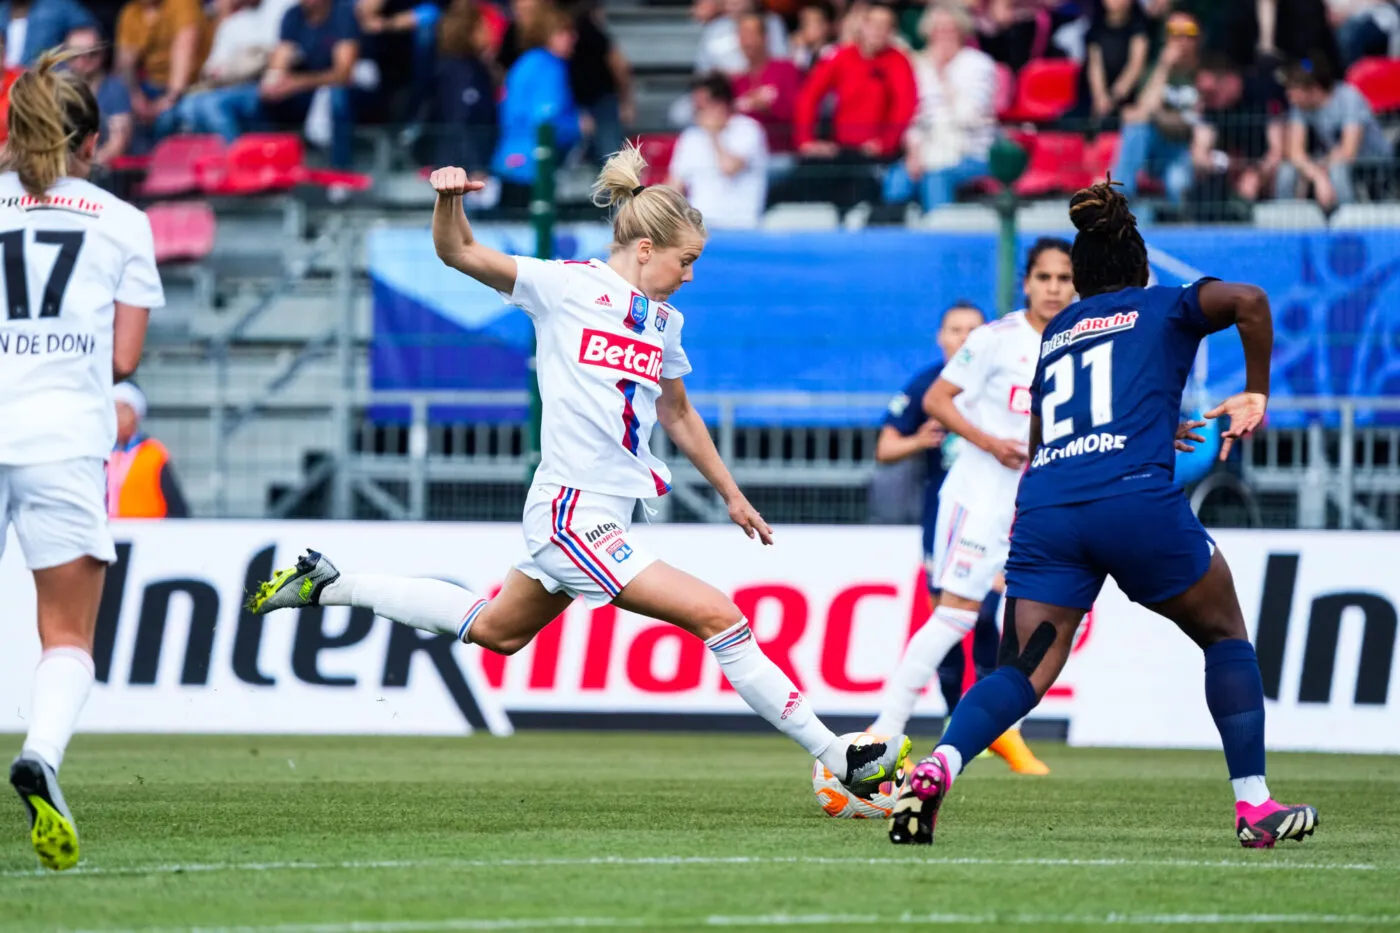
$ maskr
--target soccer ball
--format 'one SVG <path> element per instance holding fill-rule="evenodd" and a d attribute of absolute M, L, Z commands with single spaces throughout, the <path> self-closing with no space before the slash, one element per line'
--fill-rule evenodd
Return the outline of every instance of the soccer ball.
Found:
<path fill-rule="evenodd" d="M 887 819 L 891 813 L 908 764 L 907 759 L 899 762 L 893 780 L 881 783 L 875 792 L 866 797 L 859 795 L 846 786 L 819 761 L 814 761 L 812 768 L 812 786 L 817 803 L 827 815 L 834 818 L 853 819 Z M 870 733 L 850 733 L 840 738 L 853 744 L 862 744 L 879 740 Z"/>

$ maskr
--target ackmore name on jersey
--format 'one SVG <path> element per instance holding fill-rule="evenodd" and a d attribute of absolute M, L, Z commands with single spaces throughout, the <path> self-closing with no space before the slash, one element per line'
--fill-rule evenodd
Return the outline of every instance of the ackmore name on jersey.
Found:
<path fill-rule="evenodd" d="M 662 374 L 663 352 L 661 347 L 586 327 L 582 333 L 579 357 L 579 362 L 608 368 L 635 378 L 640 378 L 657 385 Z"/>
<path fill-rule="evenodd" d="M 1061 447 L 1053 448 L 1039 447 L 1031 463 L 1031 468 L 1038 468 L 1055 461 L 1096 452 L 1105 453 L 1125 448 L 1127 436 L 1104 433 L 1094 433 L 1086 436 L 1073 438 Z"/>

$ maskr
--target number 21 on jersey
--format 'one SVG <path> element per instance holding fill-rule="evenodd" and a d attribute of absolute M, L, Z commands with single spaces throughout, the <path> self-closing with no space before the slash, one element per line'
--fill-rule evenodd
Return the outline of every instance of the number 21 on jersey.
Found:
<path fill-rule="evenodd" d="M 1042 443 L 1049 444 L 1083 430 L 1085 426 L 1075 427 L 1076 414 L 1082 411 L 1082 396 L 1074 406 L 1078 369 L 1088 370 L 1088 403 L 1089 427 L 1098 428 L 1113 421 L 1112 341 L 1107 341 L 1080 353 L 1067 353 L 1043 370 L 1042 382 L 1041 420 Z M 1065 415 L 1056 417 L 1062 409 Z"/>

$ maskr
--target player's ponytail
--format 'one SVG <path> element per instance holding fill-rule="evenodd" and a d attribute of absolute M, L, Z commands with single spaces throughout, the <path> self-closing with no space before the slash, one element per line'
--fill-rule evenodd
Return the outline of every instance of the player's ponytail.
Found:
<path fill-rule="evenodd" d="M 593 186 L 593 201 L 596 206 L 613 209 L 614 250 L 644 238 L 649 239 L 658 247 L 676 246 L 685 234 L 693 232 L 703 237 L 707 235 L 701 213 L 691 206 L 681 191 L 666 185 L 643 186 L 641 179 L 647 165 L 639 149 L 630 142 L 607 160 Z"/>
<path fill-rule="evenodd" d="M 1125 196 L 1114 189 L 1122 183 L 1113 181 L 1110 176 L 1103 182 L 1078 191 L 1071 199 L 1069 211 L 1071 220 L 1078 231 L 1070 253 L 1076 291 L 1083 297 L 1129 287 L 1141 287 L 1147 284 L 1149 272 L 1146 247 Z"/>
<path fill-rule="evenodd" d="M 3 157 L 3 168 L 16 171 L 26 193 L 42 198 L 54 184 L 68 172 L 69 158 L 87 138 L 100 132 L 100 112 L 92 91 L 77 73 L 56 68 L 76 54 L 53 49 L 41 54 L 34 66 L 16 79 L 9 92 L 8 137 Z"/>

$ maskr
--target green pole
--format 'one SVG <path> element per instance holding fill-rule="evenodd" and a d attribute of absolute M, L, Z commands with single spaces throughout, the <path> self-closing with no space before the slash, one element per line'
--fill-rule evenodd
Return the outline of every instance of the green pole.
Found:
<path fill-rule="evenodd" d="M 553 124 L 546 122 L 538 127 L 537 142 L 534 152 L 535 177 L 530 208 L 531 221 L 536 237 L 536 257 L 547 260 L 554 258 L 555 195 L 555 168 L 556 156 Z M 533 334 L 528 364 L 529 418 L 526 435 L 527 484 L 540 460 L 540 441 L 542 417 L 542 404 L 536 368 L 536 345 Z"/>
<path fill-rule="evenodd" d="M 1017 240 L 1016 212 L 1018 201 L 1013 186 L 1025 171 L 1028 159 L 1025 149 L 1009 139 L 1000 138 L 993 144 L 989 157 L 991 174 L 1001 183 L 1003 190 L 996 196 L 995 205 L 1000 221 L 1000 228 L 997 253 L 997 315 L 1002 317 L 1014 310 L 1017 302 L 1017 274 L 1016 270 Z"/>
<path fill-rule="evenodd" d="M 997 256 L 997 317 L 1003 317 L 1015 310 L 1016 294 L 1016 268 L 1017 242 L 1016 197 L 1009 187 L 996 195 L 996 207 L 1000 220 Z"/>

